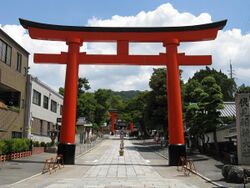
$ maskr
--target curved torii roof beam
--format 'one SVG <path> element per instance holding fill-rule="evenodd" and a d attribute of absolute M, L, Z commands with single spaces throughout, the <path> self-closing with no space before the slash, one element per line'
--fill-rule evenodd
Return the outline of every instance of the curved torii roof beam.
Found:
<path fill-rule="evenodd" d="M 34 22 L 22 19 L 19 19 L 21 24 L 24 28 L 28 29 L 30 34 L 31 38 L 38 39 L 47 40 L 66 41 L 71 39 L 69 38 L 78 38 L 82 41 L 116 41 L 123 40 L 133 42 L 161 42 L 170 40 L 174 38 L 179 40 L 179 42 L 190 42 L 206 40 L 212 40 L 216 38 L 218 30 L 221 30 L 226 24 L 227 20 L 206 24 L 191 26 L 169 27 L 86 27 L 72 26 L 56 25 Z M 126 33 L 126 35 L 121 35 L 121 33 Z M 43 31 L 46 30 L 46 32 Z"/>
<path fill-rule="evenodd" d="M 165 53 L 161 53 L 158 55 L 129 55 L 129 42 L 162 42 L 163 45 L 171 43 L 189 42 L 209 40 L 212 40 L 216 38 L 218 30 L 222 29 L 225 25 L 227 21 L 225 20 L 207 24 L 192 26 L 168 27 L 88 27 L 68 26 L 47 24 L 29 21 L 20 18 L 20 22 L 24 28 L 28 29 L 31 38 L 44 40 L 57 41 L 64 41 L 69 42 L 73 40 L 80 43 L 87 42 L 108 42 L 113 41 L 117 42 L 117 55 L 93 54 L 79 53 L 78 64 L 94 64 L 98 65 L 102 64 L 109 65 L 115 65 L 119 64 L 126 65 L 142 65 L 163 66 L 168 64 Z M 178 53 L 178 65 L 210 65 L 212 61 L 211 55 L 187 56 L 183 53 Z M 67 64 L 67 53 L 63 52 L 60 54 L 34 54 L 34 62 L 39 63 L 50 63 Z"/>

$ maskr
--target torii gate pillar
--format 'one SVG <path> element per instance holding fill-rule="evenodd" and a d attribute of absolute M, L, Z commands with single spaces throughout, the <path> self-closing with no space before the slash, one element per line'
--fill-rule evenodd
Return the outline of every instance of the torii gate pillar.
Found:
<path fill-rule="evenodd" d="M 167 75 L 166 73 L 167 79 L 167 85 L 168 107 L 168 121 L 169 143 L 169 164 L 172 165 L 177 165 L 179 160 L 180 155 L 181 156 L 186 156 L 186 152 L 184 140 L 184 132 L 182 116 L 182 107 L 181 96 L 179 67 L 178 61 L 177 46 L 179 45 L 179 41 L 174 39 L 163 44 L 166 48 L 167 52 Z"/>
<path fill-rule="evenodd" d="M 78 57 L 81 44 L 80 40 L 72 39 L 68 41 L 67 40 L 68 50 L 68 56 L 67 61 L 68 61 L 66 69 L 66 74 L 64 90 L 64 100 L 62 120 L 62 125 L 68 125 L 66 126 L 62 126 L 60 132 L 60 143 L 58 146 L 58 154 L 62 154 L 63 156 L 64 161 L 68 164 L 74 164 L 75 162 L 75 126 L 68 126 L 73 124 L 72 123 L 76 122 L 76 107 L 77 107 L 76 103 L 78 83 L 78 71 L 79 67 L 78 62 Z"/>
<path fill-rule="evenodd" d="M 130 123 L 130 134 L 133 135 L 134 131 L 134 122 L 132 120 Z"/>
<path fill-rule="evenodd" d="M 111 135 L 114 135 L 115 131 L 115 112 L 111 112 Z"/>
<path fill-rule="evenodd" d="M 110 129 L 111 135 L 114 135 L 115 133 L 115 119 L 117 118 L 118 114 L 118 110 L 116 109 L 109 109 L 109 111 L 111 119 L 111 125 Z"/>

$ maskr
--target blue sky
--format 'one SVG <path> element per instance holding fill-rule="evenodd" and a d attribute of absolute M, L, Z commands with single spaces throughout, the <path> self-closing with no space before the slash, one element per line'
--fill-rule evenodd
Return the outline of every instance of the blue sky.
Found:
<path fill-rule="evenodd" d="M 229 62 L 232 62 L 235 72 L 236 81 L 239 85 L 243 83 L 250 86 L 250 63 L 248 54 L 250 54 L 250 1 L 244 0 L 239 1 L 233 0 L 204 0 L 200 1 L 196 0 L 126 0 L 121 1 L 115 0 L 44 0 L 40 1 L 36 0 L 9 0 L 1 2 L 0 21 L 1 28 L 32 54 L 29 63 L 31 68 L 30 72 L 34 75 L 51 86 L 56 89 L 64 84 L 65 67 L 57 65 L 34 65 L 32 57 L 34 52 L 58 52 L 67 50 L 66 45 L 57 43 L 44 43 L 37 41 L 32 41 L 28 36 L 25 30 L 20 27 L 18 18 L 23 18 L 39 22 L 64 25 L 117 26 L 175 26 L 182 25 L 199 24 L 228 19 L 227 25 L 215 41 L 207 43 L 200 43 L 197 45 L 189 44 L 181 46 L 179 50 L 196 55 L 196 54 L 213 55 L 213 67 L 228 74 Z M 148 82 L 152 71 L 152 67 L 133 67 L 101 66 L 97 67 L 93 66 L 81 66 L 79 76 L 88 78 L 93 90 L 103 87 L 115 90 L 143 89 L 148 89 Z M 91 52 L 96 51 L 103 53 L 112 51 L 112 46 L 103 44 L 105 45 L 86 45 L 83 50 Z M 204 67 L 191 67 L 187 68 L 183 68 L 183 77 L 185 81 L 196 71 Z M 160 47 L 155 47 L 149 46 L 142 49 L 143 52 L 162 50 Z M 139 47 L 132 46 L 135 50 Z M 55 75 L 55 70 L 59 70 Z"/>
<path fill-rule="evenodd" d="M 207 12 L 212 15 L 214 21 L 224 19 L 228 19 L 228 23 L 225 29 L 234 27 L 241 28 L 245 32 L 250 31 L 250 1 L 246 0 L 204 0 L 200 1 L 194 0 L 141 0 L 126 0 L 122 1 L 114 0 L 74 0 L 70 1 L 66 0 L 44 0 L 40 1 L 36 0 L 25 0 L 20 2 L 19 0 L 9 0 L 1 2 L 1 24 L 18 24 L 18 18 L 20 17 L 41 22 L 53 23 L 71 25 L 86 25 L 88 20 L 92 17 L 96 17 L 106 19 L 116 15 L 125 16 L 134 15 L 141 11 L 149 11 L 164 3 L 170 3 L 181 12 L 190 12 L 196 15 L 205 12 Z"/>

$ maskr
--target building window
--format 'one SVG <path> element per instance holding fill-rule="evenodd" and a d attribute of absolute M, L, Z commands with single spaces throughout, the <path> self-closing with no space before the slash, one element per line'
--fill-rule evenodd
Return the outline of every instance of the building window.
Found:
<path fill-rule="evenodd" d="M 43 135 L 43 120 L 40 120 L 40 135 Z"/>
<path fill-rule="evenodd" d="M 41 105 L 41 93 L 40 93 L 37 91 L 33 89 L 33 101 L 32 99 L 33 104 L 35 104 L 39 106 Z"/>
<path fill-rule="evenodd" d="M 50 136 L 50 122 L 46 122 L 48 123 L 47 126 L 47 135 Z"/>
<path fill-rule="evenodd" d="M 11 65 L 11 58 L 12 48 L 4 42 L 1 40 L 0 41 L 0 60 L 8 65 Z"/>
<path fill-rule="evenodd" d="M 20 132 L 12 131 L 12 138 L 22 138 L 22 133 Z"/>
<path fill-rule="evenodd" d="M 6 58 L 6 62 L 5 63 L 10 66 L 11 64 L 11 58 L 12 48 L 9 46 L 7 46 Z"/>
<path fill-rule="evenodd" d="M 51 111 L 56 113 L 57 111 L 57 102 L 56 102 L 52 100 L 51 101 Z"/>
<path fill-rule="evenodd" d="M 5 64 L 6 57 L 6 53 L 7 49 L 5 48 L 7 48 L 7 44 L 1 40 L 0 41 L 0 56 L 1 62 L 2 60 Z"/>
<path fill-rule="evenodd" d="M 62 115 L 63 110 L 63 106 L 61 104 L 60 106 L 60 115 Z"/>
<path fill-rule="evenodd" d="M 44 95 L 43 102 L 43 107 L 46 109 L 48 109 L 49 105 L 49 98 L 48 97 Z"/>
<path fill-rule="evenodd" d="M 17 56 L 16 69 L 18 72 L 21 72 L 22 64 L 22 55 L 21 54 L 17 52 Z"/>

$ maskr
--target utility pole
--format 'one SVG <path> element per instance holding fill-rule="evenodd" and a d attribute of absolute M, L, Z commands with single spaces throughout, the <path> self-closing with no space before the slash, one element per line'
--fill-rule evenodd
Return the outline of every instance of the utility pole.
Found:
<path fill-rule="evenodd" d="M 230 60 L 230 68 L 229 73 L 230 79 L 233 79 L 234 71 L 232 66 L 231 59 Z"/>

